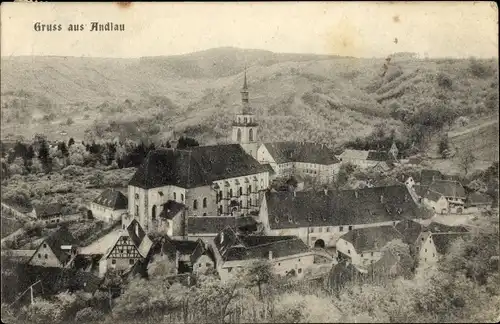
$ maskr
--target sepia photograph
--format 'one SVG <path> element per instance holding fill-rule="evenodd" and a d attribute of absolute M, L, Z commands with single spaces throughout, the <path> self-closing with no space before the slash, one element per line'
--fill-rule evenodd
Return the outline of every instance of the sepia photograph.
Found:
<path fill-rule="evenodd" d="M 362 323 L 500 323 L 499 211 L 499 112 L 498 7 L 497 2 L 269 1 L 265 2 L 14 2 L 1 4 L 1 126 L 1 321 L 10 324 Z"/>

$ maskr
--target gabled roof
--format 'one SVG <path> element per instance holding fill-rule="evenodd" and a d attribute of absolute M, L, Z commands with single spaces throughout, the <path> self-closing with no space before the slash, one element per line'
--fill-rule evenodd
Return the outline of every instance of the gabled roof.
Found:
<path fill-rule="evenodd" d="M 62 214 L 63 205 L 58 203 L 52 203 L 54 204 L 39 205 L 35 206 L 36 216 L 39 218 L 46 218 Z"/>
<path fill-rule="evenodd" d="M 324 191 L 304 191 L 292 193 L 288 192 L 268 192 L 265 196 L 269 219 L 269 225 L 271 229 L 304 227 L 313 226 L 333 226 L 363 224 L 387 221 L 395 221 L 407 218 L 418 218 L 420 214 L 419 208 L 404 185 L 379 187 L 340 191 L 328 191 L 325 195 Z"/>
<path fill-rule="evenodd" d="M 352 159 L 363 160 L 367 160 L 369 153 L 369 151 L 355 150 L 349 149 L 345 149 L 340 155 L 341 158 L 344 159 Z"/>
<path fill-rule="evenodd" d="M 403 241 L 408 244 L 414 244 L 418 238 L 420 234 L 424 229 L 424 226 L 419 223 L 412 220 L 404 220 L 400 222 L 394 227 L 400 232 L 403 237 Z"/>
<path fill-rule="evenodd" d="M 255 259 L 267 259 L 271 253 L 273 258 L 278 258 L 303 253 L 311 251 L 302 240 L 295 236 L 246 236 L 240 235 L 230 228 L 226 228 L 214 238 L 214 243 L 220 254 L 223 261 L 229 261 Z"/>
<path fill-rule="evenodd" d="M 292 162 L 298 162 L 328 165 L 341 162 L 335 157 L 333 150 L 324 145 L 315 143 L 295 142 L 274 142 L 272 143 L 264 143 L 266 148 L 277 164 Z"/>
<path fill-rule="evenodd" d="M 106 189 L 92 202 L 110 208 L 114 210 L 127 209 L 128 205 L 128 198 L 124 194 L 117 190 L 111 189 Z"/>
<path fill-rule="evenodd" d="M 209 185 L 214 181 L 229 178 L 256 174 L 258 173 L 267 172 L 267 168 L 259 163 L 251 156 L 245 152 L 239 144 L 228 144 L 224 145 L 204 146 L 193 147 L 185 150 L 173 149 L 160 149 L 150 152 L 143 163 L 138 169 L 128 184 L 130 185 L 146 189 L 159 187 L 169 185 L 173 185 L 185 188 L 190 188 Z"/>
<path fill-rule="evenodd" d="M 433 233 L 468 233 L 469 231 L 468 229 L 462 226 L 451 226 L 436 222 L 432 222 L 426 226 L 424 229 Z"/>
<path fill-rule="evenodd" d="M 425 169 L 421 171 L 420 182 L 421 185 L 429 185 L 435 180 L 440 180 L 444 177 L 443 176 L 440 171 L 428 169 Z"/>
<path fill-rule="evenodd" d="M 466 206 L 486 205 L 491 205 L 493 201 L 492 197 L 489 196 L 485 194 L 477 192 L 473 192 L 467 196 L 466 202 Z"/>
<path fill-rule="evenodd" d="M 368 266 L 368 271 L 373 274 L 386 276 L 386 275 L 392 275 L 391 271 L 396 271 L 392 274 L 397 274 L 401 269 L 401 265 L 399 261 L 399 258 L 389 251 L 387 249 L 382 255 L 380 259 L 373 263 Z"/>
<path fill-rule="evenodd" d="M 366 251 L 379 251 L 389 242 L 396 239 L 400 239 L 403 240 L 403 236 L 392 226 L 379 226 L 375 227 L 370 227 L 364 228 L 354 229 L 345 234 L 341 236 L 341 238 L 351 243 L 354 247 L 358 253 Z"/>
<path fill-rule="evenodd" d="M 460 238 L 464 238 L 464 234 L 458 233 L 443 233 L 439 234 L 433 233 L 432 236 L 433 241 L 435 246 L 438 253 L 442 255 L 447 253 L 449 249 L 453 242 Z"/>
<path fill-rule="evenodd" d="M 423 197 L 434 202 L 437 202 L 443 195 L 435 191 L 429 189 L 424 195 Z"/>
<path fill-rule="evenodd" d="M 456 181 L 442 180 L 434 180 L 429 187 L 429 189 L 439 193 L 445 196 L 446 197 L 454 197 L 461 198 L 465 199 L 466 195 L 465 190 L 461 184 L 460 183 Z"/>
<path fill-rule="evenodd" d="M 240 228 L 256 224 L 256 222 L 253 218 L 249 216 L 245 217 L 223 216 L 200 216 L 196 217 L 188 217 L 187 232 L 190 234 L 216 234 L 225 228 L 229 226 L 229 227 Z"/>
<path fill-rule="evenodd" d="M 66 226 L 62 226 L 55 231 L 45 239 L 43 241 L 40 245 L 45 243 L 49 246 L 55 255 L 61 263 L 64 263 L 66 258 L 66 252 L 60 246 L 67 245 L 74 245 L 79 244 L 75 237 L 71 234 Z"/>
<path fill-rule="evenodd" d="M 387 153 L 389 152 L 383 151 L 369 151 L 368 155 L 366 159 L 368 160 L 375 161 L 387 161 L 389 160 L 394 158 Z"/>
<path fill-rule="evenodd" d="M 207 255 L 211 260 L 215 262 L 216 260 L 215 256 L 210 248 L 207 248 L 201 239 L 199 239 L 196 247 L 190 257 L 190 261 L 192 265 L 203 255 Z"/>
<path fill-rule="evenodd" d="M 126 228 L 125 230 L 121 230 L 114 243 L 108 249 L 102 258 L 104 259 L 108 258 L 110 254 L 119 241 L 123 237 L 129 237 L 137 250 L 142 257 L 145 258 L 148 256 L 150 250 L 153 245 L 152 241 L 144 231 L 139 223 L 136 219 L 132 219 L 132 220 Z"/>
<path fill-rule="evenodd" d="M 418 185 L 414 185 L 413 188 L 418 197 L 424 197 L 429 189 L 428 186 Z"/>
<path fill-rule="evenodd" d="M 167 219 L 171 219 L 175 217 L 178 213 L 186 208 L 187 207 L 183 204 L 172 200 L 169 200 L 163 205 L 163 209 L 160 214 L 159 217 Z"/>

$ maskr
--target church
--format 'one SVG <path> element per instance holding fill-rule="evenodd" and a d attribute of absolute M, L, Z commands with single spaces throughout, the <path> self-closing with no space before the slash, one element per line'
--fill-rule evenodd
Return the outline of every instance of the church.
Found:
<path fill-rule="evenodd" d="M 147 232 L 165 229 L 175 237 L 188 235 L 188 218 L 206 218 L 209 223 L 212 217 L 241 217 L 258 215 L 262 201 L 273 177 L 306 174 L 319 179 L 324 183 L 330 182 L 333 178 L 338 162 L 333 152 L 323 145 L 288 142 L 263 144 L 258 142 L 258 132 L 259 126 L 250 106 L 246 70 L 241 93 L 242 105 L 232 124 L 232 144 L 191 147 L 184 149 L 158 149 L 149 153 L 128 184 L 128 214 L 124 223 L 136 219 Z M 181 206 L 182 217 L 174 217 L 168 206 Z M 170 217 L 169 221 L 162 220 L 161 217 Z M 173 231 L 164 227 L 174 227 Z"/>

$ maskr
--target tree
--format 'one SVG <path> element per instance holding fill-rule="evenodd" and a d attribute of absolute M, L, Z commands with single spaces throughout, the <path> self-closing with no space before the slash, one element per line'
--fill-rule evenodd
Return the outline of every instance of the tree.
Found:
<path fill-rule="evenodd" d="M 439 154 L 445 159 L 449 157 L 449 153 L 450 153 L 449 149 L 449 145 L 448 136 L 443 136 L 440 141 L 439 143 L 438 150 Z"/>
<path fill-rule="evenodd" d="M 400 239 L 396 239 L 389 242 L 384 246 L 382 250 L 382 254 L 386 253 L 390 253 L 399 259 L 399 263 L 401 266 L 404 274 L 407 278 L 413 272 L 416 266 L 415 260 L 411 254 L 409 245 L 405 243 Z"/>
<path fill-rule="evenodd" d="M 148 268 L 148 277 L 166 276 L 173 275 L 177 274 L 177 268 L 175 264 L 175 262 L 170 259 L 165 254 L 165 256 L 157 258 L 152 262 Z"/>
<path fill-rule="evenodd" d="M 93 323 L 101 321 L 104 316 L 104 314 L 101 310 L 97 310 L 91 307 L 87 307 L 78 311 L 75 316 L 75 322 L 82 323 Z"/>
<path fill-rule="evenodd" d="M 461 170 L 467 175 L 476 160 L 476 158 L 472 152 L 471 150 L 467 150 L 460 154 L 458 163 Z"/>
<path fill-rule="evenodd" d="M 262 300 L 262 286 L 269 283 L 273 279 L 272 265 L 266 260 L 259 260 L 254 263 L 247 269 L 245 277 L 247 282 L 252 286 L 257 285 L 259 293 L 259 299 Z"/>
<path fill-rule="evenodd" d="M 21 175 L 26 173 L 26 170 L 24 166 L 24 162 L 22 158 L 21 157 L 17 157 L 8 167 L 10 177 L 11 176 L 17 174 Z"/>
<path fill-rule="evenodd" d="M 178 149 L 182 149 L 190 147 L 194 147 L 199 146 L 199 145 L 198 141 L 193 138 L 181 136 L 178 141 L 177 148 Z"/>

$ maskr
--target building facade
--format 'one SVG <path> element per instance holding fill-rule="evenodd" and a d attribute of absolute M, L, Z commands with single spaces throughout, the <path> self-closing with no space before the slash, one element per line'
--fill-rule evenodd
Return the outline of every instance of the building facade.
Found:
<path fill-rule="evenodd" d="M 122 219 L 122 216 L 127 213 L 128 207 L 128 198 L 124 194 L 119 191 L 112 189 L 106 189 L 93 201 L 90 204 L 89 208 L 92 216 L 96 219 L 101 220 L 105 222 L 113 222 Z"/>

